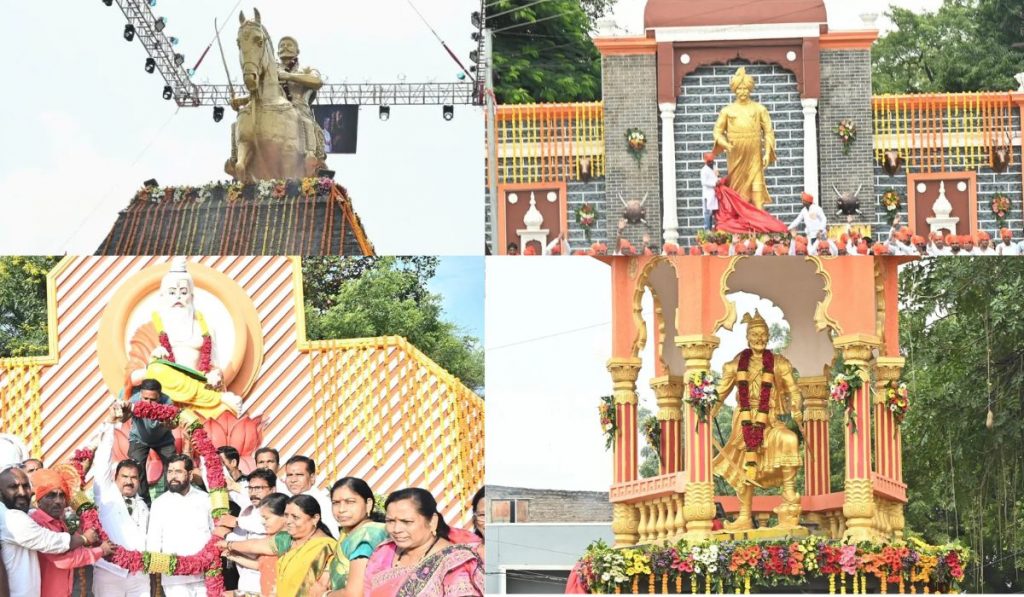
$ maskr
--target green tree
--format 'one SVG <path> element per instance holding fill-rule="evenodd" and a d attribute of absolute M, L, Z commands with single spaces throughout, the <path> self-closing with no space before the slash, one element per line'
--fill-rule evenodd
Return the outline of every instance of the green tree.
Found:
<path fill-rule="evenodd" d="M 650 478 L 660 475 L 660 457 L 658 452 L 659 446 L 652 446 L 644 439 L 641 455 L 642 461 L 638 470 L 640 478 Z M 637 418 L 641 431 L 644 427 L 645 421 L 655 418 L 655 415 L 647 408 L 642 407 L 638 409 Z"/>
<path fill-rule="evenodd" d="M 33 256 L 0 257 L 0 357 L 17 357 L 45 355 L 48 349 L 46 275 L 59 262 L 60 257 Z"/>
<path fill-rule="evenodd" d="M 312 309 L 317 315 L 321 315 L 335 305 L 336 298 L 344 283 L 361 277 L 367 272 L 380 266 L 383 257 L 354 257 L 312 256 L 302 258 L 304 296 L 307 312 Z M 416 282 L 405 288 L 397 298 L 401 300 L 411 299 L 418 303 L 428 294 L 426 287 L 427 282 L 434 277 L 440 259 L 435 256 L 407 256 L 393 258 L 396 265 L 404 270 L 415 274 Z"/>
<path fill-rule="evenodd" d="M 600 57 L 589 35 L 593 21 L 609 9 L 615 0 L 588 0 L 581 4 L 580 0 L 495 0 L 488 13 L 487 25 L 493 32 L 495 93 L 499 103 L 510 104 L 553 102 L 595 101 L 601 97 L 601 70 Z"/>
<path fill-rule="evenodd" d="M 308 337 L 314 340 L 371 337 L 390 335 L 402 336 L 469 387 L 482 392 L 484 377 L 483 351 L 478 338 L 465 333 L 454 324 L 443 319 L 441 297 L 424 286 L 433 275 L 437 258 L 423 260 L 381 257 L 368 266 L 310 260 L 311 269 L 304 272 L 304 278 L 316 288 L 306 296 Z M 327 271 L 333 272 L 334 279 L 328 283 L 311 275 Z"/>
<path fill-rule="evenodd" d="M 1024 589 L 1020 572 L 1024 564 L 1024 342 L 1024 259 L 949 258 L 923 261 L 903 266 L 900 277 L 900 341 L 907 363 L 904 374 L 911 393 L 911 407 L 903 426 L 904 477 L 908 487 L 907 528 L 934 543 L 958 539 L 973 550 L 966 586 L 970 592 L 1018 592 Z M 989 409 L 993 414 L 991 427 L 986 424 Z"/>
<path fill-rule="evenodd" d="M 1013 77 L 1024 64 L 1024 54 L 1011 44 L 1021 41 L 1020 16 L 1024 0 L 946 0 L 936 12 L 916 13 L 910 10 L 893 6 L 887 14 L 896 28 L 879 39 L 872 49 L 872 76 L 873 90 L 875 94 L 900 93 L 954 92 L 1008 90 L 1016 87 Z"/>

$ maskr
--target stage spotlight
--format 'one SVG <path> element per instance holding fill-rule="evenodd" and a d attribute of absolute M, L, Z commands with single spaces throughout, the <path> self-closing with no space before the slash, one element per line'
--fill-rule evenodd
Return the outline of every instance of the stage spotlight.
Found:
<path fill-rule="evenodd" d="M 156 66 L 156 62 L 152 57 L 148 57 L 145 62 L 145 71 L 148 73 L 154 73 Z"/>
<path fill-rule="evenodd" d="M 165 84 L 162 95 L 165 100 L 170 100 L 173 96 L 173 90 L 171 86 Z"/>
<path fill-rule="evenodd" d="M 390 106 L 379 106 L 379 119 L 382 121 L 388 121 L 390 117 Z"/>
<path fill-rule="evenodd" d="M 154 24 L 154 28 L 157 32 L 161 32 L 165 29 L 166 25 L 166 17 L 160 17 L 155 20 Z"/>
<path fill-rule="evenodd" d="M 123 36 L 125 40 L 129 42 L 133 41 L 135 34 L 135 29 L 133 25 L 129 23 L 125 25 Z"/>
<path fill-rule="evenodd" d="M 183 54 L 178 53 L 174 53 L 174 61 L 175 65 L 180 66 L 184 63 L 184 58 Z"/>
<path fill-rule="evenodd" d="M 474 42 L 479 42 L 482 36 L 479 32 L 474 31 L 473 33 L 472 31 L 471 37 Z"/>
<path fill-rule="evenodd" d="M 481 13 L 478 11 L 473 11 L 471 14 L 471 23 L 476 29 L 481 29 L 482 27 Z"/>
<path fill-rule="evenodd" d="M 113 0 L 102 0 L 105 5 L 109 7 L 110 6 L 112 6 Z"/>
<path fill-rule="evenodd" d="M 474 63 L 478 63 L 479 59 L 479 54 L 478 50 L 472 50 L 469 54 L 470 61 Z"/>
<path fill-rule="evenodd" d="M 213 111 L 213 118 L 214 122 L 220 122 L 224 115 L 224 107 L 220 106 L 214 106 Z"/>
<path fill-rule="evenodd" d="M 158 188 L 159 186 L 157 180 L 154 178 L 153 178 L 146 180 L 144 183 L 144 188 Z"/>
<path fill-rule="evenodd" d="M 157 0 L 148 0 L 148 3 L 150 7 L 155 7 L 157 3 Z"/>
<path fill-rule="evenodd" d="M 168 38 L 168 40 L 171 44 L 172 45 L 176 45 L 179 43 L 179 39 L 176 37 L 172 36 Z"/>
<path fill-rule="evenodd" d="M 454 105 L 443 105 L 443 116 L 444 120 L 449 121 L 454 118 Z"/>

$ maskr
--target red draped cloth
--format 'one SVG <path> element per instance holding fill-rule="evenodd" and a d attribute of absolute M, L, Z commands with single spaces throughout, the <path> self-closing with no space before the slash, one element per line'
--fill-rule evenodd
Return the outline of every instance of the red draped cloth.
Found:
<path fill-rule="evenodd" d="M 721 179 L 716 188 L 716 194 L 719 204 L 715 228 L 720 231 L 736 234 L 780 232 L 787 232 L 787 225 L 765 211 L 759 209 L 745 200 L 735 191 L 727 186 L 727 179 Z"/>

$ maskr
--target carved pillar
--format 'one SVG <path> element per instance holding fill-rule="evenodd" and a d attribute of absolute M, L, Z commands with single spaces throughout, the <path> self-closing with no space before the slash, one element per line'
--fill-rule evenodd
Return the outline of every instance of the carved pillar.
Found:
<path fill-rule="evenodd" d="M 663 234 L 664 242 L 678 244 L 678 226 L 677 203 L 674 115 L 676 107 L 675 103 L 668 102 L 659 104 L 662 123 L 661 163 L 663 212 Z"/>
<path fill-rule="evenodd" d="M 845 537 L 853 542 L 870 541 L 877 538 L 873 523 L 876 510 L 873 492 L 871 457 L 870 371 L 874 348 L 880 346 L 880 340 L 874 336 L 863 334 L 853 334 L 836 338 L 832 344 L 842 350 L 845 364 L 858 366 L 861 371 L 862 385 L 855 393 L 853 400 L 853 418 L 856 423 L 856 433 L 849 423 L 849 413 L 845 424 L 846 446 L 846 457 L 845 494 L 843 513 L 846 519 Z"/>
<path fill-rule="evenodd" d="M 882 475 L 902 483 L 901 427 L 897 425 L 892 412 L 886 406 L 886 385 L 891 381 L 899 381 L 906 360 L 901 357 L 879 357 L 876 361 L 876 376 L 877 382 L 875 407 L 875 417 L 877 428 L 875 436 L 876 456 L 876 469 Z M 896 500 L 887 504 L 889 522 L 893 536 L 901 536 L 904 525 L 904 504 Z"/>
<path fill-rule="evenodd" d="M 660 475 L 668 474 L 682 471 L 682 448 L 681 429 L 682 413 L 681 409 L 683 392 L 685 391 L 685 379 L 677 376 L 663 376 L 652 379 L 650 384 L 655 393 L 658 406 L 657 418 L 659 422 L 661 434 L 661 444 L 658 448 L 660 460 Z"/>
<path fill-rule="evenodd" d="M 806 452 L 805 465 L 805 494 L 809 496 L 823 495 L 830 492 L 829 412 L 827 407 L 828 391 L 828 380 L 822 376 L 801 378 L 798 383 L 803 399 L 804 429 L 805 433 L 804 444 Z"/>
<path fill-rule="evenodd" d="M 636 480 L 638 467 L 637 456 L 638 448 L 636 382 L 641 365 L 640 358 L 613 358 L 608 361 L 607 368 L 613 378 L 613 392 L 618 430 L 614 445 L 614 464 L 613 483 L 619 483 Z M 639 518 L 636 506 L 617 503 L 613 507 L 613 521 L 612 528 L 616 546 L 625 545 L 635 545 L 639 539 L 638 534 Z"/>
<path fill-rule="evenodd" d="M 710 423 L 700 423 L 696 411 L 688 404 L 683 407 L 684 416 L 683 424 L 686 458 L 684 467 L 687 481 L 684 511 L 686 522 L 686 538 L 692 540 L 700 540 L 709 536 L 715 511 L 713 496 L 713 476 L 711 468 L 711 434 Z M 711 355 L 720 342 L 717 337 L 710 335 L 676 336 L 676 344 L 681 348 L 685 362 L 685 371 L 687 378 L 691 372 L 709 369 Z"/>
<path fill-rule="evenodd" d="M 822 192 L 819 188 L 817 134 L 816 117 L 818 100 L 814 98 L 801 99 L 804 118 L 804 163 L 803 167 L 804 175 L 804 190 L 809 193 L 815 194 L 818 206 L 822 206 L 821 197 L 817 197 Z"/>

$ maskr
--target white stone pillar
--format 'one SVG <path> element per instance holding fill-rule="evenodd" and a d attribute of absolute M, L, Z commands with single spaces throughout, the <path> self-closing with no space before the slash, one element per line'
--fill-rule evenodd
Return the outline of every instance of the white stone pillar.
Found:
<path fill-rule="evenodd" d="M 817 196 L 820 192 L 819 184 L 817 136 L 816 117 L 818 100 L 814 98 L 801 99 L 804 118 L 804 191 L 816 196 L 816 202 L 819 206 L 823 206 L 822 198 Z"/>
<path fill-rule="evenodd" d="M 661 159 L 663 204 L 663 236 L 664 242 L 678 244 L 678 228 L 675 146 L 674 121 L 675 103 L 659 103 L 662 125 Z"/>

